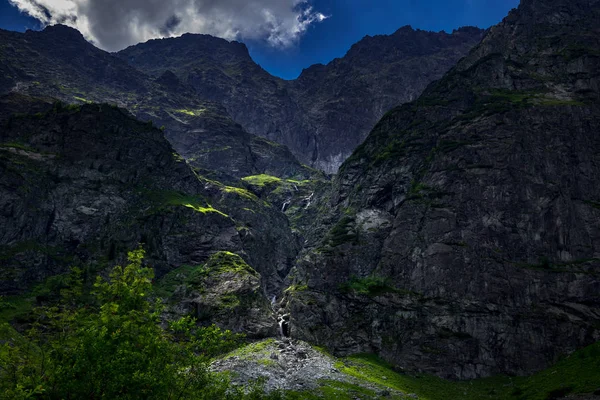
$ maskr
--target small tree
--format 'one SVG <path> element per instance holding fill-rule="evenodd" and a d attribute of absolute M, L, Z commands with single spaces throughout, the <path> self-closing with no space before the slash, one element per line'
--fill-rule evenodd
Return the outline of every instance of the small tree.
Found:
<path fill-rule="evenodd" d="M 98 277 L 92 295 L 97 304 L 73 307 L 74 299 L 81 294 L 81 285 L 73 285 L 73 289 L 64 292 L 65 301 L 60 305 L 41 309 L 39 325 L 28 333 L 29 339 L 9 340 L 0 344 L 0 388 L 11 398 L 20 399 L 37 398 L 60 399 L 200 399 L 231 398 L 244 395 L 241 391 L 231 389 L 226 379 L 207 370 L 206 357 L 197 357 L 196 351 L 204 344 L 209 352 L 218 345 L 202 342 L 206 337 L 191 334 L 196 325 L 189 318 L 174 323 L 175 331 L 164 330 L 158 325 L 162 307 L 158 301 L 153 303 L 148 300 L 154 271 L 142 266 L 144 251 L 139 249 L 128 253 L 128 265 L 115 267 L 106 281 Z M 173 332 L 179 337 L 186 340 L 173 340 Z M 222 337 L 214 332 L 209 332 L 212 337 Z"/>

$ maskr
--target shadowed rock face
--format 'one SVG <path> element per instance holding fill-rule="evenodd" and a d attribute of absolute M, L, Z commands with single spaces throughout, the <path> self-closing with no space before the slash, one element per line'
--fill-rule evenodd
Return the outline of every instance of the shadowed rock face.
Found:
<path fill-rule="evenodd" d="M 128 48 L 118 53 L 119 57 L 150 75 L 159 76 L 167 70 L 173 71 L 181 81 L 194 88 L 201 98 L 222 103 L 232 117 L 250 132 L 287 145 L 300 160 L 328 172 L 336 172 L 339 166 L 364 139 L 379 118 L 393 106 L 415 99 L 429 83 L 443 75 L 481 39 L 483 30 L 475 28 L 462 28 L 450 34 L 429 32 L 403 27 L 391 36 L 366 37 L 352 47 L 345 56 L 326 65 L 315 65 L 303 71 L 299 78 L 293 81 L 285 81 L 270 75 L 252 60 L 245 45 L 204 35 L 185 35 L 174 39 L 154 40 Z"/>
<path fill-rule="evenodd" d="M 311 173 L 300 164 L 287 148 L 250 134 L 230 118 L 224 107 L 219 104 L 199 99 L 193 88 L 181 82 L 173 73 L 168 70 L 156 77 L 152 77 L 132 67 L 116 56 L 96 48 L 85 40 L 79 32 L 66 26 L 57 25 L 48 27 L 42 31 L 29 31 L 22 33 L 0 30 L 0 94 L 14 92 L 37 96 L 49 96 L 70 103 L 84 103 L 91 102 L 115 104 L 126 109 L 143 121 L 152 121 L 156 127 L 164 127 L 165 135 L 176 151 L 190 161 L 193 166 L 207 170 L 217 171 L 219 176 L 229 179 L 264 173 L 285 177 L 305 178 Z"/>
<path fill-rule="evenodd" d="M 137 121 L 126 111 L 107 105 L 68 106 L 15 94 L 0 98 L 0 259 L 1 265 L 0 294 L 21 293 L 50 276 L 66 272 L 73 265 L 102 268 L 120 261 L 126 252 L 143 243 L 148 255 L 147 260 L 160 276 L 181 265 L 202 265 L 215 251 L 230 251 L 241 255 L 263 277 L 255 276 L 256 296 L 279 289 L 299 248 L 297 236 L 291 232 L 286 217 L 273 207 L 240 188 L 232 188 L 197 176 L 165 139 L 162 132 L 149 124 Z"/>
<path fill-rule="evenodd" d="M 600 339 L 600 95 L 600 1 L 547 1 L 523 0 L 521 6 L 488 32 L 480 44 L 441 80 L 430 85 L 418 100 L 392 110 L 379 122 L 367 139 L 340 168 L 331 199 L 330 230 L 317 248 L 300 259 L 299 281 L 308 284 L 308 290 L 291 295 L 292 330 L 299 338 L 326 345 L 342 354 L 371 351 L 400 366 L 455 378 L 470 378 L 501 373 L 525 374 L 545 367 L 564 354 Z"/>

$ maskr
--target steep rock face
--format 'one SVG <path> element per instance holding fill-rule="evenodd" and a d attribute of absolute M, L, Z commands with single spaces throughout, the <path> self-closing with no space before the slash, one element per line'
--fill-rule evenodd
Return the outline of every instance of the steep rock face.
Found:
<path fill-rule="evenodd" d="M 450 34 L 444 32 L 436 33 L 413 29 L 407 25 L 391 35 L 368 36 L 353 46 L 343 58 L 337 59 L 325 66 L 318 65 L 305 70 L 293 84 L 294 97 L 310 122 L 310 131 L 315 137 L 315 145 L 309 149 L 313 165 L 329 172 L 336 172 L 340 165 L 365 138 L 385 112 L 398 105 L 416 99 L 428 84 L 441 77 L 481 39 L 483 31 L 476 28 L 462 28 Z M 293 150 L 297 147 L 288 144 Z M 288 140 L 281 141 L 287 144 Z"/>
<path fill-rule="evenodd" d="M 200 323 L 207 324 L 217 323 L 220 328 L 243 333 L 252 338 L 261 338 L 278 335 L 277 321 L 270 304 L 261 290 L 260 275 L 239 256 L 228 252 L 217 252 L 210 257 L 206 264 L 193 268 L 183 267 L 173 271 L 162 279 L 175 287 L 170 297 L 172 313 L 179 316 L 194 315 Z"/>
<path fill-rule="evenodd" d="M 292 335 L 325 345 L 340 353 L 373 351 L 399 366 L 432 372 L 445 377 L 469 378 L 500 373 L 528 373 L 545 367 L 562 355 L 600 339 L 600 157 L 600 23 L 600 1 L 552 1 L 522 0 L 521 6 L 490 31 L 476 48 L 441 80 L 429 86 L 418 100 L 390 111 L 340 169 L 331 198 L 333 224 L 319 245 L 300 259 L 297 282 L 309 287 L 291 294 Z"/>
<path fill-rule="evenodd" d="M 174 268 L 184 265 L 201 265 L 214 251 L 228 251 L 240 254 L 262 275 L 261 292 L 278 290 L 298 250 L 297 238 L 291 231 L 283 214 L 240 188 L 230 187 L 198 177 L 189 166 L 172 148 L 158 129 L 136 120 L 126 111 L 107 105 L 70 106 L 13 94 L 0 99 L 0 224 L 3 228 L 0 234 L 0 257 L 1 267 L 0 294 L 20 293 L 50 276 L 65 272 L 71 265 L 81 265 L 94 269 L 119 261 L 119 257 L 142 242 L 148 253 L 148 261 L 160 276 Z M 277 252 L 264 250 L 276 247 Z"/>
<path fill-rule="evenodd" d="M 389 36 L 367 37 L 352 47 L 346 56 L 327 65 L 317 65 L 307 69 L 296 81 L 285 81 L 270 75 L 254 62 L 243 44 L 203 35 L 184 35 L 179 38 L 156 40 L 130 47 L 118 53 L 121 58 L 151 75 L 158 76 L 169 70 L 197 91 L 202 98 L 223 104 L 234 119 L 250 132 L 288 146 L 301 161 L 328 172 L 335 172 L 341 163 L 366 136 L 377 120 L 390 108 L 401 103 L 415 99 L 430 82 L 441 77 L 481 39 L 482 31 L 476 28 L 463 28 L 450 34 L 426 32 L 406 27 Z"/>
<path fill-rule="evenodd" d="M 224 108 L 218 104 L 200 100 L 192 88 L 181 83 L 172 72 L 166 71 L 155 79 L 132 67 L 116 56 L 96 48 L 85 40 L 79 32 L 66 26 L 58 25 L 48 27 L 41 32 L 31 31 L 20 33 L 0 30 L 0 94 L 14 92 L 38 96 L 49 96 L 70 103 L 86 103 L 93 102 L 114 104 L 127 109 L 143 121 L 153 121 L 156 126 L 165 127 L 165 135 L 177 151 L 183 156 L 194 160 L 194 165 L 204 169 L 216 170 L 223 174 L 237 178 L 258 173 L 267 173 L 288 177 L 299 175 L 306 176 L 310 174 L 291 154 L 285 147 L 264 140 L 248 133 L 231 119 Z M 207 156 L 215 150 L 219 149 L 217 157 Z"/>

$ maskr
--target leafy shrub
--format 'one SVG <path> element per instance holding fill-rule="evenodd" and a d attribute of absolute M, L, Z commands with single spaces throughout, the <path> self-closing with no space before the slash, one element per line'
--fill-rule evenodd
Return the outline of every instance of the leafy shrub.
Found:
<path fill-rule="evenodd" d="M 145 252 L 141 249 L 128 253 L 128 266 L 115 266 L 107 280 L 98 277 L 94 285 L 91 301 L 85 301 L 82 292 L 81 274 L 76 270 L 69 289 L 61 289 L 62 299 L 60 304 L 38 309 L 38 323 L 23 337 L 6 324 L 1 329 L 3 339 L 0 343 L 0 392 L 13 399 L 178 399 L 200 399 L 277 398 L 278 394 L 265 395 L 259 386 L 252 387 L 246 394 L 242 388 L 232 387 L 224 376 L 208 371 L 207 363 L 211 358 L 238 345 L 240 336 L 213 327 L 197 329 L 194 319 L 187 317 L 171 323 L 167 330 L 159 326 L 162 303 L 149 301 L 153 271 L 141 265 Z"/>

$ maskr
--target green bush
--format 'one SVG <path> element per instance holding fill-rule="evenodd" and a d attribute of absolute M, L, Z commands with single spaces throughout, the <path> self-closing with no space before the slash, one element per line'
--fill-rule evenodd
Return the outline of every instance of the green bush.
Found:
<path fill-rule="evenodd" d="M 61 289 L 62 299 L 59 304 L 37 310 L 39 322 L 24 336 L 20 335 L 6 323 L 0 330 L 0 392 L 12 399 L 205 399 L 278 398 L 279 394 L 265 395 L 259 385 L 246 390 L 231 386 L 225 376 L 209 372 L 207 365 L 211 358 L 235 347 L 240 337 L 213 327 L 197 329 L 194 319 L 187 317 L 171 323 L 166 330 L 159 326 L 162 303 L 149 301 L 148 294 L 151 290 L 153 270 L 142 266 L 144 251 L 140 249 L 128 254 L 129 265 L 115 267 L 107 280 L 97 277 L 90 301 L 83 296 L 81 273 L 75 269 L 69 289 Z"/>

